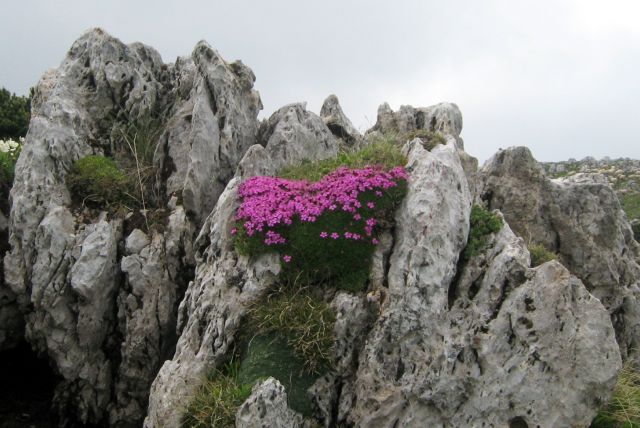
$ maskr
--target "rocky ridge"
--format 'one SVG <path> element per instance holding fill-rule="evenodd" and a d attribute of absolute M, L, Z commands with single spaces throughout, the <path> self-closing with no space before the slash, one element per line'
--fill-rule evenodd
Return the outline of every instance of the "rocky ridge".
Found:
<path fill-rule="evenodd" d="M 476 161 L 463 151 L 462 116 L 456 104 L 444 103 L 422 109 L 404 105 L 396 113 L 383 103 L 374 129 L 360 136 L 341 109 L 335 95 L 327 98 L 318 116 L 301 104 L 285 105 L 261 123 L 256 118 L 261 105 L 251 70 L 240 62 L 228 63 L 205 42 L 199 42 L 190 56 L 165 65 L 155 50 L 138 43 L 127 45 L 96 28 L 77 40 L 58 69 L 45 73 L 36 90 L 32 120 L 11 193 L 9 244 L 0 296 L 0 349 L 25 341 L 48 361 L 60 380 L 54 398 L 61 425 L 177 427 L 188 402 L 209 372 L 228 362 L 248 307 L 275 283 L 281 266 L 276 253 L 251 258 L 236 253 L 231 232 L 239 184 L 250 176 L 276 174 L 283 166 L 335 156 L 342 147 L 361 147 L 380 135 L 403 135 L 420 130 L 440 133 L 443 142 L 433 147 L 419 137 L 402 142 L 410 178 L 407 196 L 396 214 L 396 227 L 379 239 L 367 292 L 334 294 L 331 303 L 336 313 L 333 369 L 310 388 L 314 422 L 288 408 L 285 389 L 275 378 L 259 383 L 237 413 L 236 426 L 307 426 L 313 422 L 328 426 L 586 426 L 609 398 L 623 359 L 637 359 L 640 255 L 629 224 L 609 183 L 601 175 L 583 174 L 552 181 L 524 147 L 501 151 L 478 171 Z M 84 209 L 73 202 L 64 178 L 77 158 L 126 150 L 116 130 L 150 117 L 160 124 L 153 161 L 156 179 L 149 209 L 163 212 L 159 227 L 144 227 L 134 221 L 136 214 Z M 475 202 L 497 210 L 502 225 L 477 255 L 462 257 L 469 235 L 471 208 Z M 560 258 L 532 269 L 527 245 L 534 240 L 558 253 Z"/>

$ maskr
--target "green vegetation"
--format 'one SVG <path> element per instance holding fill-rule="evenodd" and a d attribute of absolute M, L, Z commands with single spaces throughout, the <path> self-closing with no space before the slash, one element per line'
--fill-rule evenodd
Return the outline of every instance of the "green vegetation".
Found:
<path fill-rule="evenodd" d="M 235 416 L 238 409 L 251 394 L 252 384 L 238 382 L 239 368 L 238 363 L 231 363 L 224 372 L 216 370 L 211 373 L 190 402 L 183 416 L 182 427 L 188 428 L 233 427 L 235 423 Z"/>
<path fill-rule="evenodd" d="M 483 207 L 478 205 L 474 205 L 471 212 L 470 219 L 470 228 L 468 241 L 462 257 L 467 260 L 476 255 L 486 246 L 489 234 L 498 232 L 502 226 L 502 222 L 500 218 Z"/>
<path fill-rule="evenodd" d="M 16 163 L 22 148 L 22 139 L 18 141 L 9 140 L 5 141 L 0 140 L 0 182 L 9 184 L 9 188 L 13 181 L 14 177 Z"/>
<path fill-rule="evenodd" d="M 136 204 L 136 198 L 132 195 L 134 187 L 128 175 L 117 166 L 114 161 L 106 157 L 98 155 L 91 155 L 76 161 L 67 176 L 66 182 L 71 194 L 83 204 L 105 207 L 113 207 L 128 206 Z"/>
<path fill-rule="evenodd" d="M 402 155 L 399 144 L 392 140 L 388 139 L 378 141 L 368 145 L 362 149 L 357 151 L 341 151 L 337 157 L 316 162 L 305 161 L 298 165 L 287 167 L 281 170 L 278 176 L 282 178 L 297 180 L 319 181 L 323 177 L 340 167 L 344 167 L 356 169 L 368 166 L 380 166 L 386 169 L 405 165 L 407 159 Z"/>
<path fill-rule="evenodd" d="M 30 118 L 30 101 L 28 97 L 23 97 L 12 94 L 3 87 L 0 91 L 0 139 L 10 139 L 17 140 L 21 137 L 25 136 L 27 132 Z"/>
<path fill-rule="evenodd" d="M 635 240 L 639 242 L 640 242 L 640 222 L 639 222 L 632 224 L 632 228 L 634 235 Z"/>
<path fill-rule="evenodd" d="M 443 135 L 438 132 L 431 131 L 423 129 L 413 131 L 409 132 L 405 137 L 405 141 L 412 140 L 416 138 L 420 138 L 422 140 L 424 148 L 430 151 L 438 145 L 441 144 L 446 144 L 446 140 Z"/>
<path fill-rule="evenodd" d="M 620 372 L 613 396 L 607 406 L 600 410 L 598 414 L 592 423 L 590 428 L 629 428 L 640 427 L 640 372 L 628 361 Z"/>
<path fill-rule="evenodd" d="M 541 244 L 530 244 L 528 248 L 531 258 L 531 267 L 535 267 L 552 260 L 557 259 L 557 254 L 547 250 L 545 246 Z"/>
<path fill-rule="evenodd" d="M 620 201 L 622 208 L 626 213 L 629 220 L 640 219 L 640 193 L 628 193 L 619 195 Z"/>
<path fill-rule="evenodd" d="M 258 335 L 268 335 L 277 334 L 285 338 L 297 358 L 304 362 L 305 371 L 312 373 L 317 373 L 331 364 L 331 355 L 333 348 L 333 329 L 335 321 L 335 313 L 326 302 L 310 288 L 287 287 L 267 295 L 265 299 L 252 306 L 249 312 L 248 319 L 249 330 Z"/>
<path fill-rule="evenodd" d="M 307 416 L 311 416 L 311 403 L 306 391 L 323 372 L 309 373 L 306 366 L 306 361 L 298 356 L 286 340 L 277 334 L 255 335 L 248 343 L 245 357 L 240 367 L 238 381 L 244 385 L 250 385 L 271 376 L 278 380 L 286 389 L 289 407 Z"/>

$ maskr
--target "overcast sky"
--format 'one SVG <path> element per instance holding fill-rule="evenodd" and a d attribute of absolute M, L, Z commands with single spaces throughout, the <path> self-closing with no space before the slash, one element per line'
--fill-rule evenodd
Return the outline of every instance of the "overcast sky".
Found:
<path fill-rule="evenodd" d="M 46 69 L 58 66 L 72 43 L 88 28 L 99 26 L 126 43 L 139 41 L 157 48 L 165 62 L 173 62 L 177 56 L 189 55 L 198 40 L 205 39 L 228 60 L 240 59 L 254 70 L 264 106 L 261 118 L 289 102 L 307 101 L 309 109 L 318 113 L 325 96 L 336 93 L 346 114 L 362 132 L 374 124 L 378 105 L 387 100 L 394 110 L 404 104 L 427 106 L 443 101 L 456 102 L 463 112 L 465 149 L 483 162 L 500 148 L 516 145 L 528 145 L 538 160 L 547 161 L 597 156 L 640 158 L 640 0 L 616 0 L 516 1 L 512 0 L 424 1 L 330 0 L 307 2 L 301 0 L 151 1 L 119 0 L 23 0 L 4 2 L 0 35 L 0 86 L 24 95 Z"/>

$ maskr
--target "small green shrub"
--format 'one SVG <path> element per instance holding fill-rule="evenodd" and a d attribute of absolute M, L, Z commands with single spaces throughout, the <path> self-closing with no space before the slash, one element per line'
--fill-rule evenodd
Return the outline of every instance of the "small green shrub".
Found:
<path fill-rule="evenodd" d="M 370 144 L 359 150 L 355 151 L 343 151 L 339 153 L 337 157 L 320 161 L 304 161 L 298 165 L 285 167 L 279 172 L 278 176 L 286 179 L 297 180 L 306 180 L 314 182 L 318 181 L 325 176 L 340 167 L 345 167 L 353 169 L 363 168 L 367 166 L 379 166 L 385 169 L 390 169 L 397 166 L 402 166 L 406 164 L 406 159 L 402 153 L 398 144 L 391 140 L 381 140 Z"/>
<path fill-rule="evenodd" d="M 598 414 L 592 423 L 590 428 L 629 428 L 640 427 L 640 372 L 634 367 L 632 363 L 627 362 L 623 367 L 619 374 L 618 380 L 612 397 L 610 401 Z"/>
<path fill-rule="evenodd" d="M 266 335 L 276 334 L 286 339 L 297 358 L 304 362 L 305 370 L 310 373 L 316 373 L 331 365 L 331 358 L 334 340 L 333 331 L 335 320 L 335 314 L 331 307 L 319 296 L 313 294 L 310 288 L 287 287 L 268 295 L 262 300 L 252 306 L 248 315 L 248 328 L 253 334 Z"/>
<path fill-rule="evenodd" d="M 215 370 L 209 374 L 206 380 L 189 403 L 182 418 L 182 427 L 187 428 L 235 427 L 235 416 L 238 409 L 250 395 L 253 385 L 249 383 L 242 383 L 238 381 L 239 369 L 239 364 L 231 363 L 225 371 Z"/>
<path fill-rule="evenodd" d="M 640 242 L 640 222 L 639 222 L 632 224 L 632 228 L 634 235 L 635 240 L 639 242 Z"/>
<path fill-rule="evenodd" d="M 245 357 L 240 366 L 238 380 L 239 384 L 255 384 L 256 382 L 271 376 L 278 380 L 285 388 L 287 394 L 289 406 L 307 417 L 311 415 L 311 403 L 306 390 L 312 386 L 321 373 L 310 374 L 306 369 L 306 361 L 298 356 L 285 338 L 274 334 L 254 336 L 248 344 Z"/>
<path fill-rule="evenodd" d="M 542 244 L 530 244 L 528 248 L 531 258 L 531 267 L 535 267 L 540 265 L 546 262 L 553 260 L 557 258 L 557 254 L 550 251 Z"/>
<path fill-rule="evenodd" d="M 500 218 L 483 207 L 478 205 L 474 205 L 471 212 L 470 219 L 470 228 L 468 241 L 462 257 L 467 260 L 476 255 L 486 246 L 488 237 L 490 234 L 498 232 L 502 226 L 502 222 Z"/>
<path fill-rule="evenodd" d="M 30 118 L 30 101 L 29 97 L 17 96 L 4 88 L 0 88 L 0 139 L 5 139 L 7 138 L 16 140 L 26 135 L 28 129 Z"/>
<path fill-rule="evenodd" d="M 71 194 L 81 202 L 102 207 L 107 207 L 136 204 L 136 200 L 132 195 L 134 190 L 131 179 L 110 159 L 99 155 L 91 155 L 76 161 L 67 176 L 66 182 Z"/>

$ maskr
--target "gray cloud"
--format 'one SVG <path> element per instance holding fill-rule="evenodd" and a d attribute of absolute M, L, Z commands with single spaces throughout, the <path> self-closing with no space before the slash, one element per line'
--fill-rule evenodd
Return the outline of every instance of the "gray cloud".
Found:
<path fill-rule="evenodd" d="M 165 61 L 171 62 L 179 55 L 188 55 L 197 41 L 204 38 L 228 59 L 241 59 L 254 70 L 265 107 L 264 117 L 285 103 L 307 100 L 309 108 L 317 112 L 325 96 L 335 92 L 354 124 L 364 130 L 374 123 L 378 104 L 387 100 L 395 109 L 404 104 L 423 106 L 442 101 L 455 101 L 462 109 L 465 125 L 463 132 L 467 151 L 483 160 L 502 147 L 527 144 L 539 160 L 559 160 L 571 157 L 602 156 L 640 158 L 640 114 L 636 104 L 640 98 L 640 81 L 636 76 L 640 63 L 639 4 L 633 0 L 601 2 L 581 0 L 552 1 L 548 0 L 510 2 L 505 0 L 473 1 L 344 1 L 305 2 L 288 0 L 272 1 L 124 1 L 74 0 L 54 2 L 35 0 L 5 4 L 0 53 L 5 64 L 0 70 L 0 85 L 25 95 L 45 69 L 57 66 L 74 40 L 87 28 L 99 26 L 125 42 L 141 41 L 158 49 Z"/>

